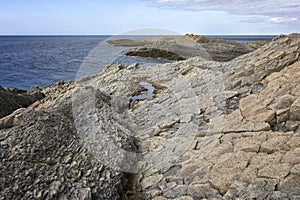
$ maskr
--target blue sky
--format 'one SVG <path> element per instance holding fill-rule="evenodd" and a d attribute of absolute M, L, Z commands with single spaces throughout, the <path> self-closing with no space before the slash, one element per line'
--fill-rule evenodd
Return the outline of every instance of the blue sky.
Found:
<path fill-rule="evenodd" d="M 208 34 L 275 34 L 296 32 L 300 32 L 300 0 L 191 0 L 83 0 L 0 0 L 0 35 L 17 34 L 121 34 L 128 31 L 145 28 L 157 28 L 175 31 L 181 34 L 187 33 Z"/>

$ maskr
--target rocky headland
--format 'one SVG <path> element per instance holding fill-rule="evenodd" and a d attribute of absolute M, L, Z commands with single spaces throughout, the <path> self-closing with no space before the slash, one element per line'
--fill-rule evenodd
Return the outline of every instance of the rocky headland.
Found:
<path fill-rule="evenodd" d="M 132 56 L 148 57 L 157 58 L 163 58 L 173 60 L 182 60 L 190 58 L 197 56 L 210 60 L 219 61 L 228 61 L 233 59 L 239 56 L 253 51 L 268 43 L 269 42 L 263 41 L 244 43 L 240 43 L 219 38 L 209 39 L 201 35 L 187 34 L 180 37 L 160 37 L 145 39 L 138 40 L 122 39 L 108 40 L 107 43 L 117 46 L 133 47 L 133 48 L 125 52 L 125 55 Z"/>
<path fill-rule="evenodd" d="M 85 78 L 76 82 L 62 82 L 41 89 L 44 98 L 5 117 L 10 120 L 9 126 L 3 125 L 0 129 L 0 199 L 149 199 L 160 200 L 173 199 L 182 200 L 215 199 L 300 199 L 300 34 L 292 34 L 287 36 L 281 35 L 256 50 L 252 49 L 232 59 L 210 59 L 225 53 L 207 56 L 210 51 L 206 50 L 204 54 L 181 61 L 144 68 L 138 65 L 125 66 L 119 65 L 110 65 L 94 76 Z M 155 88 L 152 98 L 139 98 L 130 106 L 130 98 L 142 96 L 150 91 L 139 83 L 147 83 Z M 209 46 L 212 42 L 199 37 L 195 42 Z M 167 50 L 181 56 L 182 54 Z"/>

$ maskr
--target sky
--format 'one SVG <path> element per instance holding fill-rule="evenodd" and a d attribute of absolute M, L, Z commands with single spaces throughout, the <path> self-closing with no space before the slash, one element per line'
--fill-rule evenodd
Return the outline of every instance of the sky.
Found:
<path fill-rule="evenodd" d="M 300 32 L 300 0 L 187 0 L 81 0 L 0 0 L 0 35 L 115 35 L 122 34 L 129 31 L 147 28 L 154 28 L 174 31 L 180 34 L 191 33 L 209 35 L 227 35 L 238 34 L 245 35 L 266 34 L 273 35 Z"/>

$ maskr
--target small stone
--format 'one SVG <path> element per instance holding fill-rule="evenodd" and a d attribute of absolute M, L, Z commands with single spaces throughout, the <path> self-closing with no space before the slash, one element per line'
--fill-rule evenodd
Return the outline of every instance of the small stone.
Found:
<path fill-rule="evenodd" d="M 188 195 L 193 196 L 191 197 L 203 199 L 204 198 L 212 198 L 217 197 L 219 196 L 219 192 L 215 189 L 213 188 L 208 184 L 191 184 L 193 185 L 189 185 L 188 190 Z"/>
<path fill-rule="evenodd" d="M 235 181 L 230 187 L 229 189 L 224 196 L 224 199 L 235 199 L 240 196 L 243 190 L 244 189 L 249 185 L 243 182 L 237 181 Z"/>
<path fill-rule="evenodd" d="M 271 178 L 278 179 L 282 179 L 289 174 L 290 168 L 290 164 L 285 163 L 283 164 L 277 164 L 267 165 L 261 169 L 258 170 L 258 176 L 261 177 L 268 178 L 273 179 Z"/>
<path fill-rule="evenodd" d="M 147 190 L 147 194 L 152 197 L 159 196 L 157 195 L 161 195 L 164 193 L 159 189 L 149 189 L 151 190 Z"/>
<path fill-rule="evenodd" d="M 214 188 L 218 189 L 219 190 L 221 194 L 225 194 L 226 192 L 236 179 L 240 176 L 247 165 L 251 157 L 251 154 L 243 152 L 238 152 L 236 153 L 228 153 L 223 155 L 216 164 L 212 167 L 210 175 L 210 180 Z"/>
<path fill-rule="evenodd" d="M 238 151 L 253 152 L 258 152 L 258 151 L 260 147 L 261 142 L 256 140 L 251 137 L 247 137 L 249 138 L 245 138 L 237 139 L 236 144 L 234 146 L 234 151 Z"/>
<path fill-rule="evenodd" d="M 287 120 L 285 126 L 287 127 L 289 131 L 296 131 L 299 126 L 300 126 L 300 121 L 293 121 L 289 120 L 288 122 Z"/>
<path fill-rule="evenodd" d="M 289 140 L 290 135 L 286 134 L 280 135 L 276 135 L 275 133 L 271 133 L 270 135 L 269 133 L 269 139 L 261 144 L 261 146 L 260 151 L 263 152 L 269 153 L 273 153 L 277 151 L 287 149 L 288 147 L 286 143 L 286 142 L 290 141 Z"/>
<path fill-rule="evenodd" d="M 276 115 L 277 123 L 279 123 L 287 121 L 289 118 L 289 108 L 285 109 L 278 110 L 276 111 Z"/>
<path fill-rule="evenodd" d="M 69 155 L 65 157 L 64 162 L 65 164 L 69 164 L 70 163 L 72 159 L 71 155 Z"/>
<path fill-rule="evenodd" d="M 183 196 L 184 196 L 188 193 L 187 192 L 188 187 L 185 185 L 177 185 L 176 187 L 172 189 L 165 192 L 164 191 L 164 196 L 168 198 L 177 198 Z"/>
<path fill-rule="evenodd" d="M 286 163 L 295 164 L 300 164 L 300 148 L 296 148 L 296 149 L 290 151 L 285 154 L 282 159 L 282 162 Z"/>

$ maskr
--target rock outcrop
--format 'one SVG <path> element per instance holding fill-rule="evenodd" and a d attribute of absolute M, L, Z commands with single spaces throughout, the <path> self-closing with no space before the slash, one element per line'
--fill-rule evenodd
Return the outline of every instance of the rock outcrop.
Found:
<path fill-rule="evenodd" d="M 27 107 L 36 101 L 41 100 L 44 96 L 40 89 L 34 87 L 27 91 L 28 92 L 16 89 L 2 88 L 0 85 L 0 118 L 2 118 L 10 114 L 17 109 Z"/>
<path fill-rule="evenodd" d="M 202 35 L 188 34 L 187 34 L 183 37 L 187 37 L 192 39 L 196 41 L 194 42 L 201 43 L 208 43 L 209 41 L 209 39 Z"/>
<path fill-rule="evenodd" d="M 17 120 L 12 128 L 1 130 L 0 155 L 1 160 L 0 165 L 0 197 L 4 199 L 103 199 L 109 200 L 114 199 L 121 199 L 123 191 L 127 189 L 129 177 L 126 173 L 107 167 L 88 151 L 78 136 L 76 126 L 73 119 L 71 96 L 74 91 L 74 83 L 71 82 L 67 83 L 62 82 L 43 89 L 47 95 L 45 99 L 32 105 L 18 114 Z M 120 131 L 114 134 L 115 124 L 109 124 L 109 129 L 104 130 L 108 133 L 111 133 L 111 137 L 122 138 L 122 148 L 129 149 L 132 151 L 136 150 L 133 137 L 125 135 Z M 99 93 L 97 101 L 101 106 L 102 110 L 109 109 L 109 97 L 103 94 Z M 111 118 L 109 111 L 105 117 Z"/>
<path fill-rule="evenodd" d="M 185 36 L 179 37 L 160 37 L 140 40 L 120 39 L 106 41 L 110 44 L 118 46 L 123 46 L 130 47 L 135 46 L 140 48 L 131 49 L 124 54 L 129 55 L 133 55 L 130 53 L 135 52 L 134 56 L 151 57 L 157 58 L 157 51 L 168 52 L 168 54 L 163 53 L 160 57 L 173 60 L 182 60 L 181 58 L 187 59 L 192 57 L 199 56 L 207 59 L 211 59 L 215 61 L 222 61 L 222 62 L 231 60 L 241 55 L 246 54 L 255 50 L 259 48 L 267 43 L 262 41 L 253 43 L 240 43 L 217 38 L 210 40 L 204 36 L 191 34 L 186 34 Z M 175 58 L 179 57 L 180 59 L 174 59 L 174 57 L 168 55 L 171 53 L 177 56 Z M 152 50 L 151 53 L 144 53 L 145 49 Z"/>
<path fill-rule="evenodd" d="M 174 60 L 178 61 L 185 60 L 184 58 L 176 54 L 175 53 L 160 49 L 154 48 L 136 48 L 138 49 L 134 49 L 127 52 L 126 53 L 125 55 L 128 56 L 133 56 L 146 57 L 157 58 L 161 58 L 170 60 Z"/>
<path fill-rule="evenodd" d="M 177 199 L 300 199 L 300 193 L 300 100 L 300 34 L 279 37 L 255 51 L 238 57 L 228 62 L 218 62 L 197 57 L 183 61 L 146 68 L 136 65 L 128 66 L 112 65 L 107 67 L 95 76 L 83 79 L 75 83 L 63 83 L 43 89 L 47 97 L 18 113 L 17 119 L 11 128 L 0 130 L 0 165 L 1 169 L 0 196 L 5 199 L 34 199 L 38 198 L 51 199 L 152 199 L 156 200 Z M 155 89 L 153 98 L 137 101 L 129 108 L 130 97 L 143 92 L 139 82 L 149 82 Z"/>

